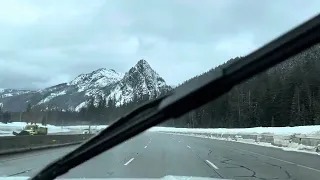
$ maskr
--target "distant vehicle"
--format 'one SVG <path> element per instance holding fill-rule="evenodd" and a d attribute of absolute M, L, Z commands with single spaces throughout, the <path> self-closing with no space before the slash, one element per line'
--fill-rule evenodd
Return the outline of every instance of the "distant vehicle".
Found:
<path fill-rule="evenodd" d="M 32 124 L 30 125 L 26 125 L 23 130 L 19 133 L 18 133 L 14 131 L 13 130 L 13 135 L 19 136 L 20 135 L 47 135 L 48 133 L 48 128 L 39 126 L 40 125 Z"/>
<path fill-rule="evenodd" d="M 84 134 L 95 134 L 100 132 L 102 130 L 96 129 L 86 128 L 88 129 L 83 129 L 82 132 Z"/>
<path fill-rule="evenodd" d="M 85 134 L 90 134 L 90 129 L 83 129 L 82 133 Z"/>

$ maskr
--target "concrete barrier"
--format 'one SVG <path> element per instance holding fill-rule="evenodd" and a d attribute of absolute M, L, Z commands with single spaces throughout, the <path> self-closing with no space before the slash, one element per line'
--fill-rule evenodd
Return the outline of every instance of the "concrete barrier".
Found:
<path fill-rule="evenodd" d="M 274 137 L 271 135 L 258 135 L 258 140 L 259 142 L 274 143 Z"/>
<path fill-rule="evenodd" d="M 79 144 L 93 136 L 89 134 L 73 134 L 71 135 L 59 135 L 27 136 L 8 136 L 0 137 L 0 154 L 18 153 L 19 152 L 34 150 L 40 149 L 57 147 L 69 145 Z"/>
<path fill-rule="evenodd" d="M 315 137 L 297 136 L 294 135 L 290 136 L 275 135 L 255 134 L 228 134 L 208 133 L 186 132 L 163 131 L 162 131 L 158 131 L 164 133 L 171 133 L 185 135 L 199 135 L 205 137 L 212 137 L 228 139 L 232 139 L 238 141 L 239 139 L 252 140 L 256 142 L 264 142 L 269 143 L 275 146 L 284 147 L 288 147 L 291 143 L 295 143 L 307 146 L 309 146 L 309 148 L 305 148 L 305 150 L 312 151 L 320 152 L 320 138 Z"/>
<path fill-rule="evenodd" d="M 309 137 L 297 136 L 293 136 L 292 139 L 293 142 L 297 142 L 296 143 L 305 145 L 310 146 L 318 146 L 320 143 L 320 138 L 314 137 Z"/>
<path fill-rule="evenodd" d="M 314 149 L 316 152 L 320 152 L 320 138 L 316 137 L 308 137 L 296 135 L 297 136 L 292 136 L 291 138 L 292 142 L 299 144 L 305 145 L 307 146 L 314 147 Z"/>

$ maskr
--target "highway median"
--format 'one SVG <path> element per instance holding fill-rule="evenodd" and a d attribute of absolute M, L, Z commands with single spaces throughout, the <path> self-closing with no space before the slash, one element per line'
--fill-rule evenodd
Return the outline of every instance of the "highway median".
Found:
<path fill-rule="evenodd" d="M 6 136 L 0 137 L 0 155 L 17 153 L 36 150 L 51 148 L 55 148 L 64 146 L 80 144 L 88 139 L 94 135 L 90 134 L 72 134 L 70 135 L 45 135 L 23 136 Z"/>

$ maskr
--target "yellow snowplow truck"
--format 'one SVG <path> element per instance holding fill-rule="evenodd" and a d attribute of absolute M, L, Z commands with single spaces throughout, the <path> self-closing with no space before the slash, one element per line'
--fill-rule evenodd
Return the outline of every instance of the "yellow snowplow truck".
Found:
<path fill-rule="evenodd" d="M 20 135 L 47 135 L 48 131 L 49 130 L 45 127 L 41 127 L 35 124 L 30 124 L 32 125 L 26 125 L 23 130 L 19 133 L 18 133 L 14 131 L 13 130 L 13 135 L 19 136 Z"/>

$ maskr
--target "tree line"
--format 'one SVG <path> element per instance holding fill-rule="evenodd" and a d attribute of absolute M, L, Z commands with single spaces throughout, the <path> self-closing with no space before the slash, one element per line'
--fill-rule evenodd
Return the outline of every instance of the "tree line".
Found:
<path fill-rule="evenodd" d="M 107 125 L 113 123 L 116 119 L 120 117 L 153 98 L 147 95 L 138 95 L 136 92 L 133 97 L 131 102 L 124 104 L 120 106 L 116 106 L 116 100 L 112 99 L 103 98 L 102 96 L 88 99 L 87 106 L 83 107 L 78 111 L 65 110 L 54 108 L 54 105 L 49 105 L 47 109 L 40 109 L 32 108 L 32 104 L 28 104 L 26 108 L 23 112 L 7 112 L 12 116 L 11 121 L 17 122 L 36 123 L 40 123 L 44 125 L 50 124 L 59 126 L 76 125 L 89 125 Z M 167 93 L 167 91 L 158 92 L 158 96 L 162 95 Z M 10 122 L 9 119 L 6 123 Z"/>
<path fill-rule="evenodd" d="M 205 128 L 242 128 L 263 126 L 268 127 L 315 125 L 320 125 L 320 80 L 319 76 L 320 70 L 320 44 L 317 45 L 258 75 L 236 86 L 227 93 L 216 100 L 205 105 L 175 120 L 164 123 L 167 126 L 182 127 Z M 201 81 L 204 76 L 213 76 L 224 66 L 236 60 L 242 59 L 239 57 L 229 61 L 222 65 L 190 80 L 183 83 L 182 85 L 196 81 Z"/>

